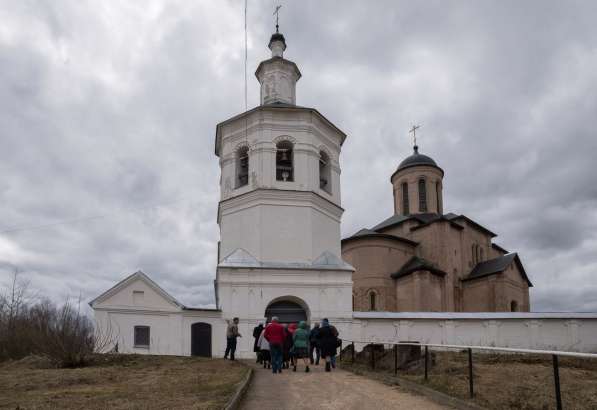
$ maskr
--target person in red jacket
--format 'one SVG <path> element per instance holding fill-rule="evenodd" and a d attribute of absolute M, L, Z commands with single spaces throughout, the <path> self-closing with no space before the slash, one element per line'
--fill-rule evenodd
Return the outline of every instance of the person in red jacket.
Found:
<path fill-rule="evenodd" d="M 273 316 L 270 324 L 265 328 L 264 335 L 265 339 L 270 343 L 270 349 L 272 368 L 272 373 L 282 373 L 282 359 L 283 345 L 285 337 L 285 328 L 278 322 L 278 317 Z"/>

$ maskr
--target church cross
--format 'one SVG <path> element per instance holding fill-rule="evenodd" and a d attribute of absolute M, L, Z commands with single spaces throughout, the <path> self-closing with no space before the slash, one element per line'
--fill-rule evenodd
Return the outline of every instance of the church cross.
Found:
<path fill-rule="evenodd" d="M 276 33 L 278 33 L 279 27 L 279 11 L 282 6 L 283 5 L 277 5 L 273 14 L 274 15 L 276 16 Z"/>
<path fill-rule="evenodd" d="M 411 129 L 408 132 L 413 134 L 414 143 L 414 147 L 415 146 L 417 145 L 416 140 L 416 130 L 420 128 L 422 126 L 420 125 L 413 125 Z"/>

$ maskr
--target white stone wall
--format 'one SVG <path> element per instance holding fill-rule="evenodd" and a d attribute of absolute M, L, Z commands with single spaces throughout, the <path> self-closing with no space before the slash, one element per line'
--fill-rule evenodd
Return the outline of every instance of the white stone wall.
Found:
<path fill-rule="evenodd" d="M 117 342 L 119 353 L 128 353 L 162 355 L 191 355 L 191 324 L 199 322 L 212 324 L 212 356 L 223 356 L 226 343 L 225 333 L 226 323 L 221 317 L 221 312 L 197 311 L 185 311 L 171 312 L 143 310 L 131 310 L 111 308 L 95 308 L 96 330 L 105 336 L 110 335 L 111 344 L 103 347 L 103 352 L 110 351 Z M 150 344 L 148 348 L 134 347 L 134 326 L 150 326 Z"/>
<path fill-rule="evenodd" d="M 482 346 L 597 353 L 597 314 L 567 313 L 452 313 L 402 312 L 398 313 L 386 312 L 355 312 L 350 337 L 343 336 L 350 340 L 384 342 L 411 341 L 434 344 Z M 356 343 L 357 350 L 363 349 L 364 344 Z"/>

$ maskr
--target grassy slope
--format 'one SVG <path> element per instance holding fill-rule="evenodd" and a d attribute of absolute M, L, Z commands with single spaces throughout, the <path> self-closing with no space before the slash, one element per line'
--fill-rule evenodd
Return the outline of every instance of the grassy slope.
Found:
<path fill-rule="evenodd" d="M 550 356 L 473 354 L 474 369 L 475 403 L 491 409 L 515 409 L 538 410 L 555 408 L 555 397 L 552 362 Z M 597 360 L 590 361 L 561 357 L 560 362 L 560 380 L 564 409 L 597 409 Z M 430 370 L 428 383 L 423 382 L 423 369 L 399 371 L 398 380 L 403 377 L 409 380 L 425 384 L 430 387 L 456 397 L 468 400 L 468 359 L 466 353 L 448 352 L 436 352 L 436 364 Z M 343 363 L 343 367 L 391 383 L 397 382 L 393 375 L 393 353 L 387 352 L 385 356 L 376 360 L 377 372 L 369 372 L 368 363 L 361 362 L 353 367 L 350 363 L 350 357 Z"/>
<path fill-rule="evenodd" d="M 22 408 L 49 409 L 53 408 L 70 409 L 161 409 L 169 408 L 186 409 L 215 409 L 223 407 L 247 372 L 247 368 L 241 364 L 224 360 L 184 357 L 119 355 L 112 357 L 100 357 L 100 362 L 88 367 L 76 369 L 45 369 L 40 367 L 37 361 L 27 360 L 0 364 L 0 408 Z"/>

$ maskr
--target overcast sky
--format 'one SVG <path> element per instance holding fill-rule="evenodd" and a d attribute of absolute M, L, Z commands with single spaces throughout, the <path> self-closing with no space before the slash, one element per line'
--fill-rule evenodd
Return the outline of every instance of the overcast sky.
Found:
<path fill-rule="evenodd" d="M 191 307 L 214 304 L 213 286 L 219 230 L 216 221 L 219 173 L 218 160 L 213 151 L 216 124 L 244 110 L 244 22 L 242 1 L 0 1 L 0 282 L 5 283 L 16 266 L 33 287 L 56 301 L 81 294 L 86 302 L 140 268 L 174 296 Z M 495 242 L 519 254 L 533 284 L 530 307 L 537 311 L 597 311 L 597 1 L 462 1 L 354 2 L 344 1 L 281 1 L 280 26 L 289 46 L 284 56 L 297 63 L 303 75 L 297 86 L 297 104 L 314 107 L 348 134 L 342 153 L 343 236 L 377 223 L 393 214 L 390 174 L 413 149 L 407 130 L 413 122 L 421 123 L 419 151 L 432 156 L 444 170 L 444 211 L 464 214 L 499 234 Z M 253 74 L 259 62 L 269 57 L 267 44 L 274 27 L 272 1 L 248 0 L 248 75 L 249 108 L 259 103 L 258 83 Z"/>

